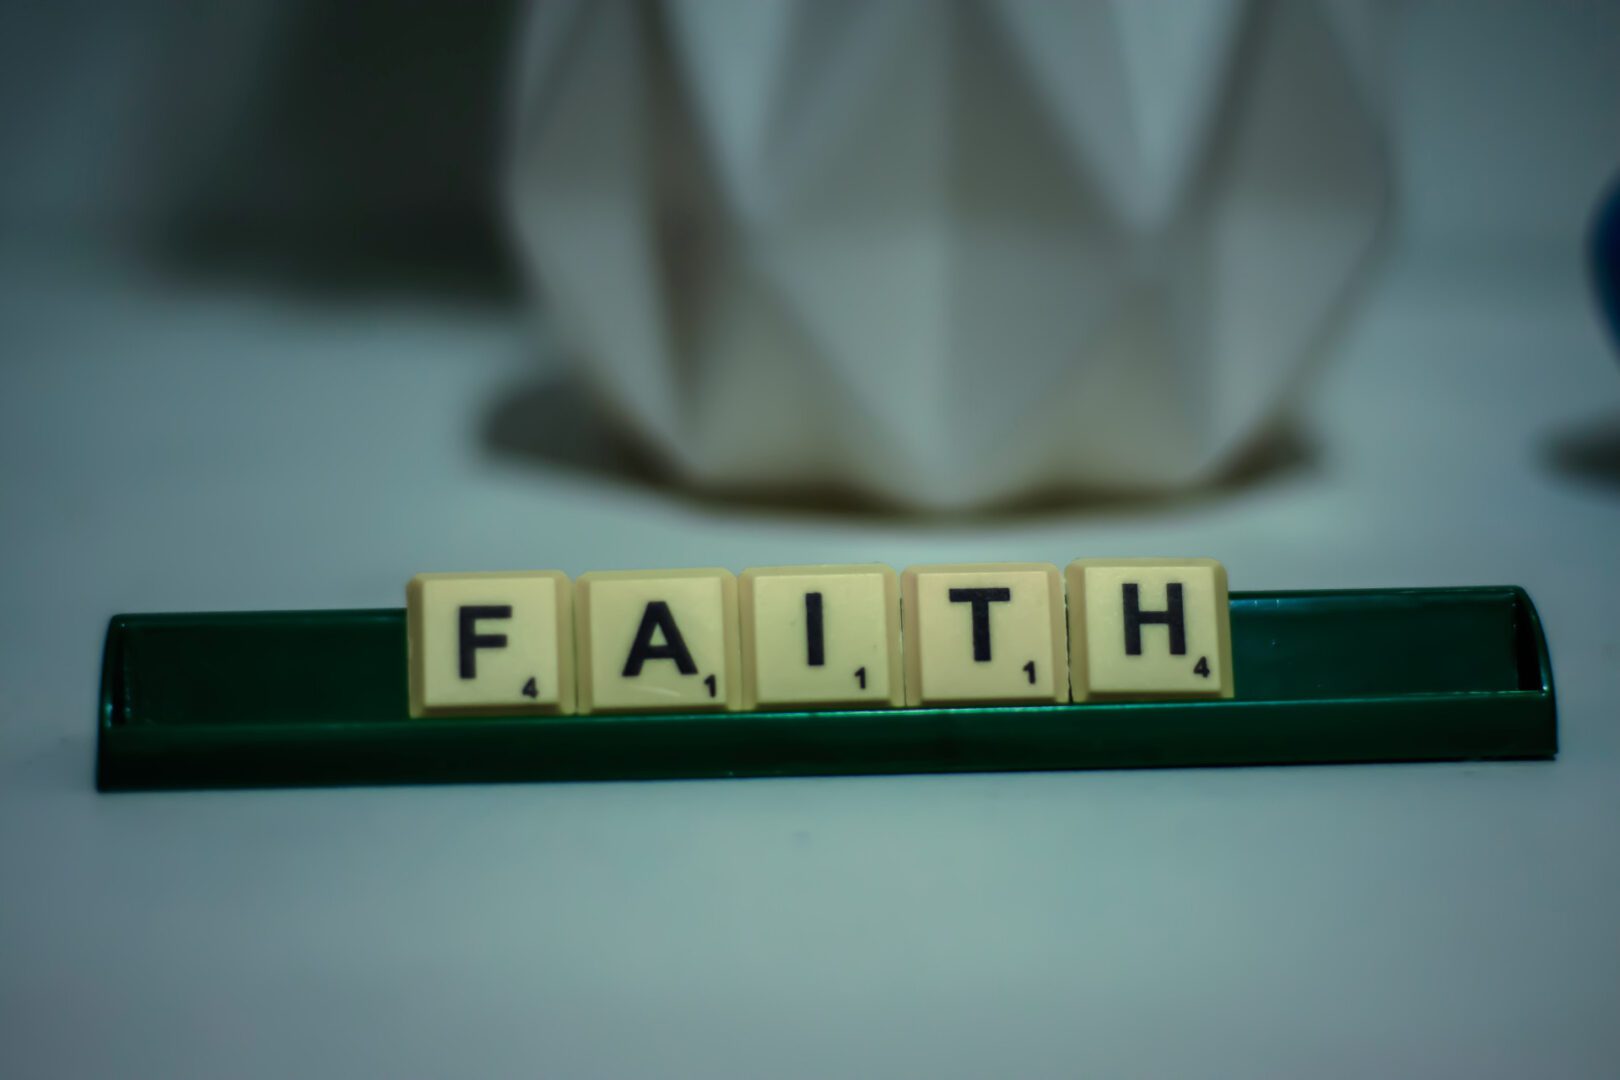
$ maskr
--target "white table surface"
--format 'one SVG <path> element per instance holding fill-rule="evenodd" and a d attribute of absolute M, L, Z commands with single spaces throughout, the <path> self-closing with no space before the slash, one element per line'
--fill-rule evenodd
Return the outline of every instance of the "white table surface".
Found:
<path fill-rule="evenodd" d="M 0 1071 L 9 1076 L 1259 1076 L 1613 1076 L 1620 1071 L 1620 368 L 1596 326 L 1574 258 L 1396 256 L 1307 395 L 1309 453 L 1293 465 L 1196 500 L 945 522 L 731 506 L 504 450 L 488 438 L 489 415 L 539 374 L 510 314 L 398 297 L 279 297 L 245 286 L 185 284 L 63 260 L 7 259 L 0 282 Z M 1236 589 L 1513 583 L 1529 587 L 1551 635 L 1564 751 L 1555 763 L 1229 769 L 1008 775 L 96 795 L 91 785 L 98 649 L 112 612 L 396 605 L 415 570 L 863 561 L 1046 560 L 1136 552 L 1221 557 Z"/>

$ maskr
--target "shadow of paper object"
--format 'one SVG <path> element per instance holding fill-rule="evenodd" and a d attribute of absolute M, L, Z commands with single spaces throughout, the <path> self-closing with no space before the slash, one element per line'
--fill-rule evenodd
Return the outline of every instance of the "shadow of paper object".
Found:
<path fill-rule="evenodd" d="M 1600 485 L 1620 493 L 1620 413 L 1587 420 L 1556 432 L 1546 443 L 1545 458 L 1553 471 L 1580 481 Z"/>
<path fill-rule="evenodd" d="M 1171 490 L 1045 490 L 977 509 L 933 511 L 899 508 L 851 489 L 832 485 L 698 486 L 690 483 L 652 449 L 627 435 L 575 375 L 561 374 L 516 384 L 498 395 L 485 416 L 481 438 L 491 454 L 523 464 L 569 474 L 587 482 L 654 493 L 728 511 L 939 522 L 1007 520 L 1169 509 L 1221 498 L 1315 472 L 1319 455 L 1313 443 L 1297 426 L 1283 425 L 1268 430 L 1207 484 Z"/>
<path fill-rule="evenodd" d="M 406 292 L 516 304 L 518 292 L 501 223 L 494 205 L 507 54 L 519 19 L 519 0 L 471 4 L 401 4 L 388 0 L 353 0 L 338 5 L 311 0 L 283 0 L 166 22 L 153 89 L 153 123 L 167 134 L 155 143 L 164 179 L 149 241 L 165 267 L 178 275 L 234 279 L 317 296 Z"/>

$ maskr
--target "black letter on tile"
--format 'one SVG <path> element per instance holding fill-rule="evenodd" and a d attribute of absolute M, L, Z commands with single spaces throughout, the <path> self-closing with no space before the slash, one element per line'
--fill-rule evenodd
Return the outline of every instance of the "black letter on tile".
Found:
<path fill-rule="evenodd" d="M 512 615 L 511 605 L 491 605 L 486 606 L 463 606 L 459 608 L 459 674 L 461 679 L 470 680 L 476 678 L 476 650 L 483 648 L 493 649 L 506 647 L 508 640 L 505 634 L 477 634 L 476 622 L 482 619 L 509 619 Z"/>
<path fill-rule="evenodd" d="M 665 601 L 651 601 L 646 606 L 644 614 L 622 673 L 624 677 L 634 677 L 640 674 L 645 660 L 672 659 L 681 675 L 696 675 L 697 668 Z M 652 642 L 655 631 L 662 633 L 664 644 L 655 646 Z"/>
<path fill-rule="evenodd" d="M 1142 655 L 1141 628 L 1144 624 L 1166 624 L 1169 633 L 1170 653 L 1174 655 L 1186 655 L 1186 643 L 1182 584 L 1172 583 L 1166 585 L 1167 609 L 1154 612 L 1143 612 L 1139 605 L 1139 586 L 1135 583 L 1124 583 L 1123 587 L 1125 655 L 1136 656 Z"/>
<path fill-rule="evenodd" d="M 807 666 L 819 667 L 825 665 L 824 648 L 824 631 L 822 605 L 823 595 L 819 592 L 810 592 L 805 595 L 805 607 L 807 642 Z"/>
<path fill-rule="evenodd" d="M 992 657 L 989 615 L 989 603 L 1010 601 L 1010 588 L 997 588 L 951 588 L 948 594 L 949 600 L 954 603 L 964 602 L 971 604 L 973 654 L 976 662 L 989 662 Z"/>

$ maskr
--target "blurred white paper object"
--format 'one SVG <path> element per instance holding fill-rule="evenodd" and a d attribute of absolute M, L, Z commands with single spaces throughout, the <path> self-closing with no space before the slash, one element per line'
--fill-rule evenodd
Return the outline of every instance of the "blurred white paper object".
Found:
<path fill-rule="evenodd" d="M 826 3 L 819 0 L 564 0 L 540 5 L 528 26 L 508 180 L 522 251 L 595 390 L 692 483 L 729 487 L 845 486 L 903 505 L 957 508 L 1049 489 L 1166 489 L 1210 478 L 1272 418 L 1375 245 L 1389 183 L 1370 65 L 1372 31 L 1361 9 L 1330 2 L 1253 3 L 1163 0 Z"/>

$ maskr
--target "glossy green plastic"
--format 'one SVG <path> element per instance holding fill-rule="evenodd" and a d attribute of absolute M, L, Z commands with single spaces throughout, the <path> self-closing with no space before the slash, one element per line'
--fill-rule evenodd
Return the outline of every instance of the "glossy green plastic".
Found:
<path fill-rule="evenodd" d="M 1143 767 L 1552 758 L 1557 752 L 1556 707 L 1546 643 L 1531 599 L 1517 587 L 1233 594 L 1231 605 L 1236 699 L 1221 701 L 757 713 L 410 719 L 403 610 L 124 615 L 111 619 L 103 658 L 97 780 L 102 790 L 196 787 L 818 775 Z"/>

